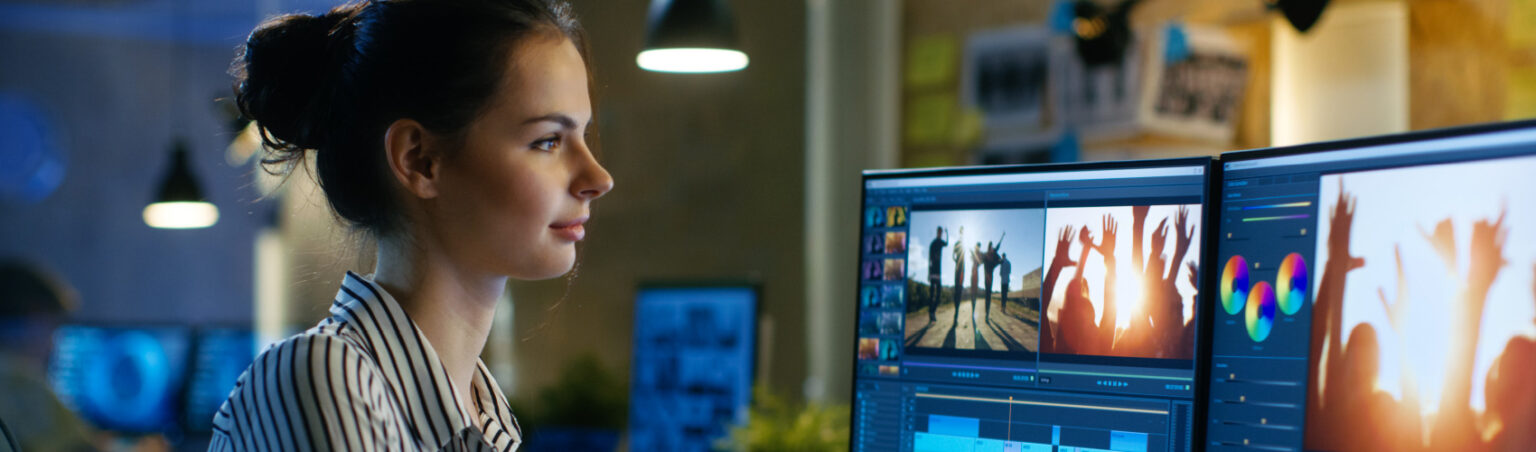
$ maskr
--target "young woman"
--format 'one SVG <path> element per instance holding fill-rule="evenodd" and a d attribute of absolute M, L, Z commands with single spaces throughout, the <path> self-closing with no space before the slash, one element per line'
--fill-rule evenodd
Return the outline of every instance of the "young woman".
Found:
<path fill-rule="evenodd" d="M 596 161 L 584 138 L 592 117 L 583 33 L 566 4 L 550 0 L 383 0 L 341 6 L 321 16 L 287 15 L 265 23 L 252 33 L 235 68 L 237 99 L 243 113 L 260 125 L 272 153 L 266 163 L 291 171 L 312 151 L 319 182 L 337 215 L 378 242 L 377 263 L 372 275 L 345 274 L 327 320 L 264 351 L 248 369 L 216 416 L 212 450 L 514 450 L 520 445 L 520 430 L 497 384 L 479 359 L 506 278 L 541 279 L 559 276 L 571 270 L 592 202 L 613 188 L 612 178 Z"/>

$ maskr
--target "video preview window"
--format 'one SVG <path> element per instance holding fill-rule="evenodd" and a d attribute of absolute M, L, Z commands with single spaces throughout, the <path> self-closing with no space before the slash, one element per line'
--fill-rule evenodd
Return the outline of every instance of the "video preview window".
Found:
<path fill-rule="evenodd" d="M 908 252 L 909 269 L 905 282 L 912 301 L 907 304 L 904 340 L 908 352 L 914 354 L 946 350 L 978 350 L 992 352 L 981 356 L 1001 358 L 1030 357 L 1039 350 L 1040 290 L 1041 234 L 1045 216 L 1045 209 L 968 210 L 914 210 L 910 213 L 913 245 Z"/>
<path fill-rule="evenodd" d="M 1305 448 L 1332 450 L 1517 450 L 1536 443 L 1536 429 L 1531 429 L 1536 394 L 1536 266 L 1536 157 L 1324 175 L 1320 182 L 1317 256 L 1321 276 L 1316 279 L 1306 403 Z M 1261 298 L 1272 300 L 1282 294 L 1265 294 Z"/>
<path fill-rule="evenodd" d="M 1041 352 L 1059 354 L 1187 360 L 1193 359 L 1196 326 L 1194 319 L 1199 264 L 1202 209 L 1199 204 L 1176 205 L 1052 208 L 1047 212 L 1045 251 L 1047 266 L 1042 284 L 1045 289 L 1044 313 L 1047 321 L 1042 323 Z"/>

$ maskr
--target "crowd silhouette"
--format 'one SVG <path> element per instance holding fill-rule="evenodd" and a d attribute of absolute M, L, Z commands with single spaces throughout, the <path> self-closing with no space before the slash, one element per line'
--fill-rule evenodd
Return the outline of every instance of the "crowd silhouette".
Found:
<path fill-rule="evenodd" d="M 1141 281 L 1141 310 L 1123 313 L 1118 311 L 1116 285 L 1119 271 L 1116 253 L 1116 242 L 1119 226 L 1111 214 L 1103 215 L 1101 231 L 1103 235 L 1097 243 L 1087 225 L 1074 232 L 1074 226 L 1063 227 L 1058 234 L 1055 250 L 1042 284 L 1041 351 L 1049 353 L 1176 359 L 1193 358 L 1194 324 L 1184 322 L 1183 299 L 1176 286 L 1181 275 L 1194 288 L 1198 264 L 1192 260 L 1181 266 L 1193 242 L 1195 227 L 1189 220 L 1189 208 L 1180 206 L 1174 220 L 1174 247 L 1172 259 L 1168 260 L 1164 255 L 1168 232 L 1168 218 L 1164 218 L 1153 231 L 1149 253 L 1143 255 L 1143 237 L 1150 206 L 1133 206 L 1132 211 L 1131 275 Z M 1105 274 L 1100 297 L 1102 313 L 1093 305 L 1089 283 L 1083 274 L 1090 252 L 1097 252 L 1103 260 Z M 1054 287 L 1064 270 L 1077 267 L 1068 280 L 1061 300 L 1055 299 Z M 1062 304 L 1053 322 L 1043 314 L 1055 303 Z M 1075 238 L 1083 244 L 1075 261 L 1069 249 Z M 1129 315 L 1126 328 L 1117 328 L 1121 315 Z"/>
<path fill-rule="evenodd" d="M 952 322 L 958 322 L 959 307 L 962 301 L 969 301 L 973 312 L 978 312 L 983 316 L 989 314 L 995 275 L 1002 281 L 1002 306 L 1006 310 L 1007 292 L 1010 266 L 1004 266 L 1005 258 L 999 251 L 1007 232 L 1002 234 L 996 242 L 988 242 L 985 247 L 978 241 L 969 252 L 964 245 L 964 227 L 960 226 L 952 250 L 954 270 L 953 298 L 955 305 Z M 935 238 L 929 243 L 929 272 L 927 281 L 930 285 L 928 295 L 930 321 L 934 319 L 941 300 L 942 251 L 948 244 L 948 231 L 942 227 L 936 227 Z M 964 294 L 967 259 L 970 263 L 970 298 L 966 300 Z M 978 296 L 982 302 L 980 311 L 976 310 Z M 997 273 L 999 266 L 1003 267 L 1001 275 Z"/>
<path fill-rule="evenodd" d="M 1366 266 L 1364 258 L 1350 254 L 1350 241 L 1357 200 L 1345 191 L 1341 178 L 1338 197 L 1329 216 L 1330 232 L 1326 242 L 1328 253 L 1314 306 L 1307 397 L 1305 447 L 1310 450 L 1458 450 L 1529 450 L 1536 437 L 1536 353 L 1536 341 L 1519 335 L 1509 339 L 1485 376 L 1485 410 L 1479 415 L 1471 406 L 1474 364 L 1489 289 L 1508 262 L 1504 250 L 1509 228 L 1505 225 L 1506 207 L 1495 220 L 1481 219 L 1473 224 L 1467 250 L 1470 260 L 1463 275 L 1457 261 L 1459 250 L 1450 218 L 1439 221 L 1432 231 L 1421 231 L 1422 237 L 1432 245 L 1445 267 L 1445 276 L 1459 288 L 1445 319 L 1451 323 L 1451 334 L 1443 339 L 1450 345 L 1443 383 L 1433 416 L 1424 416 L 1414 371 L 1408 367 L 1409 339 L 1421 334 L 1406 328 L 1405 316 L 1415 301 L 1406 283 L 1399 243 L 1395 258 L 1397 284 L 1394 299 L 1389 300 L 1385 288 L 1378 288 L 1378 297 L 1386 311 L 1392 331 L 1384 333 L 1363 322 L 1351 328 L 1345 341 L 1342 321 L 1346 274 Z M 1401 400 L 1376 387 L 1380 369 L 1381 336 L 1395 341 L 1401 391 Z M 1531 292 L 1536 300 L 1536 277 Z M 1435 275 L 1411 275 L 1419 279 Z"/>

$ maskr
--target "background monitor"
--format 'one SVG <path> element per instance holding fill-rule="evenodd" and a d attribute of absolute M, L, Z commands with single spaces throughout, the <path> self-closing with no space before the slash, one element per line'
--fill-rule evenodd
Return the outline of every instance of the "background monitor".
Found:
<path fill-rule="evenodd" d="M 1516 450 L 1536 441 L 1536 273 L 1536 121 L 1226 154 L 1222 157 L 1224 170 L 1215 275 L 1207 443 L 1208 450 Z"/>
<path fill-rule="evenodd" d="M 177 425 L 182 384 L 189 342 L 188 332 L 185 328 L 165 327 L 109 327 L 78 325 L 66 325 L 56 331 L 55 344 L 49 368 L 50 381 L 55 391 L 66 405 L 96 426 L 108 430 L 126 432 L 173 431 Z"/>
<path fill-rule="evenodd" d="M 251 330 L 242 328 L 214 328 L 199 330 L 196 335 L 192 355 L 191 368 L 186 385 L 183 421 L 187 432 L 202 434 L 211 433 L 214 415 L 228 397 L 238 378 L 253 362 L 256 352 L 256 340 Z"/>
<path fill-rule="evenodd" d="M 639 289 L 636 302 L 635 334 L 630 397 L 629 442 L 631 450 L 715 451 L 715 442 L 728 434 L 729 428 L 746 422 L 752 389 L 756 341 L 758 289 L 750 285 L 646 285 Z"/>
<path fill-rule="evenodd" d="M 859 277 L 849 301 L 858 303 L 852 441 L 853 451 L 1054 450 L 1070 448 L 1133 451 L 1190 450 L 1196 409 L 1201 272 L 1210 158 L 1153 161 L 866 172 L 859 220 Z"/>

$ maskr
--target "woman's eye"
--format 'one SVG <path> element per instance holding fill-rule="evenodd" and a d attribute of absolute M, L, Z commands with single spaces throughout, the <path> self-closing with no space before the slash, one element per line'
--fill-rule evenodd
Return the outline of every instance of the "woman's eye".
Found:
<path fill-rule="evenodd" d="M 550 137 L 533 142 L 531 148 L 543 151 L 552 151 L 559 146 L 561 140 L 557 137 Z"/>

